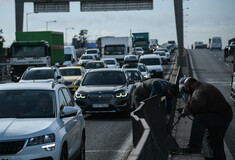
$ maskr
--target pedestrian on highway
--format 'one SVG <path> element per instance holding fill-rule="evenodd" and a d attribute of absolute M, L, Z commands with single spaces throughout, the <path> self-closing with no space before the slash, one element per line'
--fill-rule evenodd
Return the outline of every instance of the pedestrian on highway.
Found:
<path fill-rule="evenodd" d="M 133 97 L 136 109 L 139 106 L 140 102 L 146 99 L 155 95 L 167 96 L 166 97 L 165 102 L 166 122 L 168 122 L 170 118 L 170 114 L 172 109 L 171 106 L 171 101 L 173 96 L 177 96 L 179 92 L 179 88 L 178 85 L 170 83 L 169 81 L 163 79 L 155 78 L 151 78 L 143 81 L 137 85 L 134 91 Z"/>
<path fill-rule="evenodd" d="M 183 112 L 181 116 L 193 115 L 193 120 L 190 137 L 188 147 L 182 150 L 188 153 L 196 153 L 201 152 L 202 143 L 204 134 L 207 128 L 208 132 L 208 138 L 209 144 L 213 151 L 214 160 L 226 160 L 224 149 L 224 145 L 223 140 L 227 129 L 232 119 L 233 115 L 232 109 L 230 105 L 220 91 L 214 86 L 208 83 L 203 82 L 199 81 L 192 77 L 188 77 L 184 83 L 184 88 L 187 93 L 190 94 L 190 97 Z"/>

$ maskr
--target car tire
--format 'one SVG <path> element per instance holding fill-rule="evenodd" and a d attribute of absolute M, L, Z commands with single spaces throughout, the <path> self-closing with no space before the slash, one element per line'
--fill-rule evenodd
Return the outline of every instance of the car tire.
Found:
<path fill-rule="evenodd" d="M 81 160 L 85 160 L 85 132 L 83 132 L 83 136 L 81 144 L 80 151 L 79 150 L 80 154 L 79 152 L 79 158 L 77 159 Z"/>
<path fill-rule="evenodd" d="M 60 160 L 68 160 L 68 153 L 67 146 L 64 144 L 61 151 Z"/>

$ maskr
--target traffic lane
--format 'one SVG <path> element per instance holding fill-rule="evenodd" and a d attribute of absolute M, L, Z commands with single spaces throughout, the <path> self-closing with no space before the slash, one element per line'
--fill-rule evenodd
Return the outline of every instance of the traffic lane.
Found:
<path fill-rule="evenodd" d="M 85 115 L 86 127 L 86 155 L 87 159 L 92 160 L 101 160 L 108 159 L 113 160 L 124 159 L 129 155 L 132 150 L 132 125 L 131 118 L 127 117 L 129 118 L 123 116 L 119 114 L 96 114 L 92 115 Z"/>
<path fill-rule="evenodd" d="M 222 53 L 218 51 L 212 51 L 212 52 L 208 50 L 190 50 L 190 51 L 193 61 L 194 68 L 200 81 L 204 81 L 209 83 L 213 85 L 219 89 L 230 104 L 231 105 L 233 110 L 233 114 L 235 115 L 235 104 L 234 103 L 230 97 L 231 86 L 229 84 L 231 83 L 232 65 L 225 62 L 221 58 Z M 225 137 L 225 141 L 233 157 L 235 157 L 235 147 L 234 149 L 235 144 L 235 140 L 234 136 L 235 130 L 235 116 L 234 116 L 232 121 L 226 133 Z"/>
<path fill-rule="evenodd" d="M 163 69 L 163 73 L 164 79 L 169 80 L 173 67 L 175 63 L 175 59 L 176 55 L 175 53 L 171 54 L 170 60 L 171 61 L 166 64 L 162 65 Z"/>

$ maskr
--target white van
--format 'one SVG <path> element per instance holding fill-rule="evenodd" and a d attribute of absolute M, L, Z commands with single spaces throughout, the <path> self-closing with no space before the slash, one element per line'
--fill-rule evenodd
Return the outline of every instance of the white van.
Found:
<path fill-rule="evenodd" d="M 221 37 L 213 37 L 211 41 L 210 50 L 217 49 L 221 50 L 222 48 L 222 42 Z"/>
<path fill-rule="evenodd" d="M 144 54 L 146 55 L 141 55 L 139 59 L 139 62 L 145 64 L 150 73 L 151 78 L 163 78 L 163 72 L 162 61 L 160 56 L 155 54 Z"/>
<path fill-rule="evenodd" d="M 64 46 L 65 62 L 64 60 L 63 66 L 74 66 L 78 63 L 75 47 L 73 46 Z"/>

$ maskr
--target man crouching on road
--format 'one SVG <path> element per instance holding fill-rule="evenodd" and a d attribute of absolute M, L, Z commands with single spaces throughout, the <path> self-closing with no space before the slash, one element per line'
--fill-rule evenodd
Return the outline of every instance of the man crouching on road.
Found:
<path fill-rule="evenodd" d="M 166 113 L 166 121 L 169 121 L 170 117 L 171 109 L 171 100 L 173 96 L 177 96 L 179 92 L 179 88 L 178 85 L 170 83 L 169 81 L 163 79 L 155 78 L 150 78 L 152 79 L 147 79 L 137 85 L 134 91 L 134 95 L 133 96 L 135 103 L 135 107 L 137 108 L 140 104 L 140 102 L 146 99 L 155 95 L 167 96 L 166 97 L 165 105 Z"/>
<path fill-rule="evenodd" d="M 217 88 L 210 84 L 203 82 L 201 82 L 192 77 L 188 77 L 184 82 L 184 86 L 185 92 L 191 95 L 181 116 L 192 115 L 194 116 L 191 131 L 188 148 L 184 148 L 184 151 L 188 153 L 193 153 L 200 152 L 205 131 L 208 129 L 208 136 L 209 144 L 213 151 L 214 160 L 226 160 L 226 156 L 225 156 L 223 139 L 230 122 L 231 122 L 233 115 L 231 107 L 222 94 Z"/>

